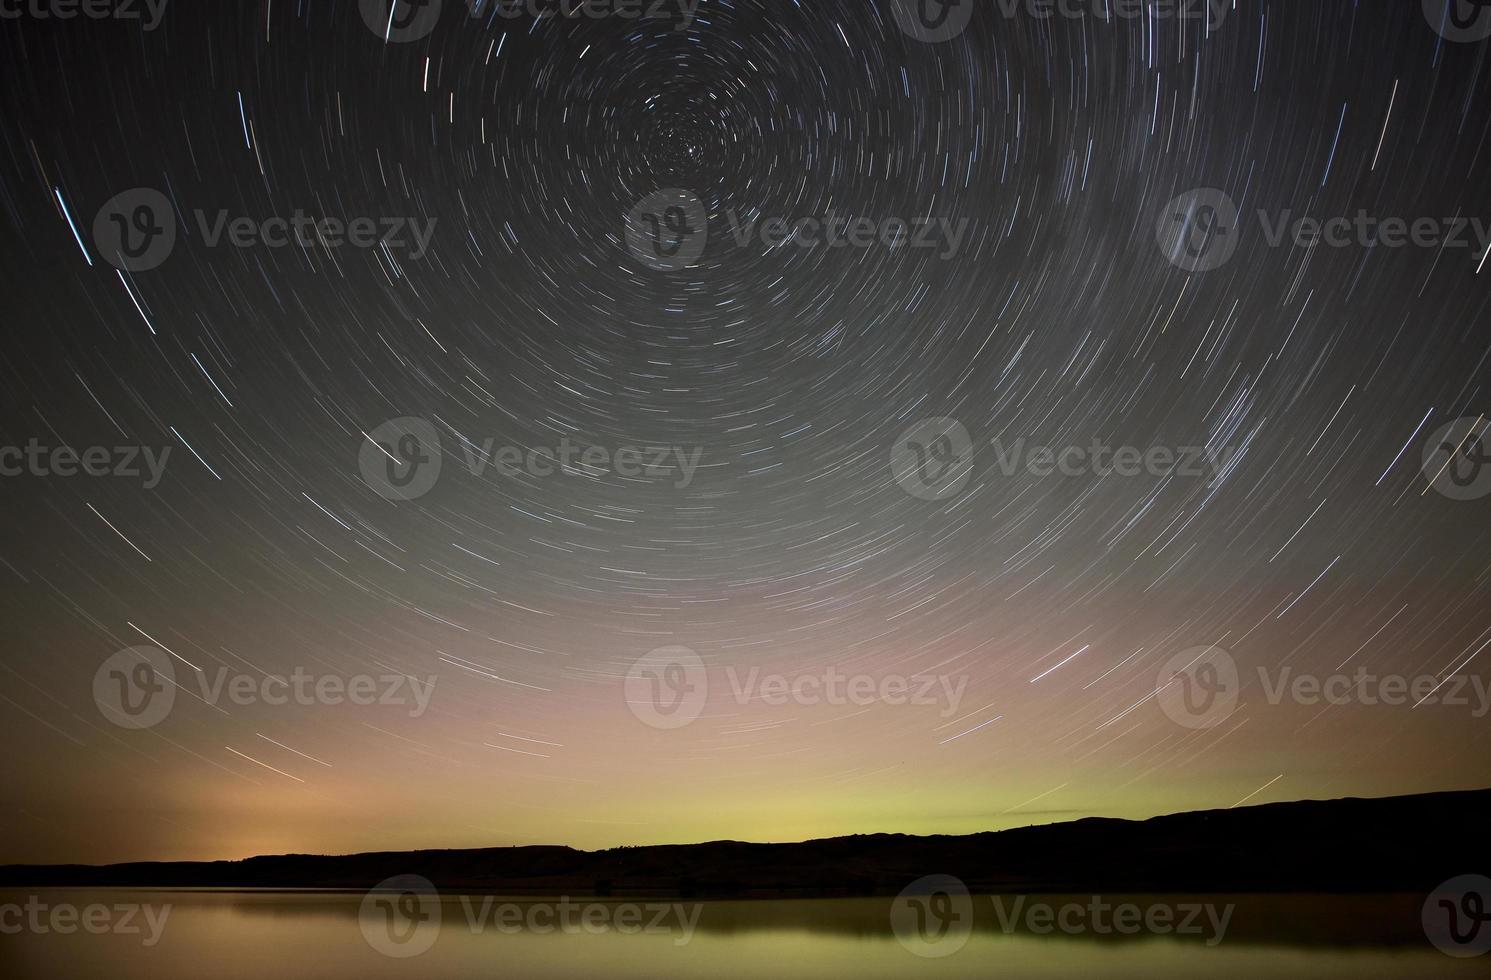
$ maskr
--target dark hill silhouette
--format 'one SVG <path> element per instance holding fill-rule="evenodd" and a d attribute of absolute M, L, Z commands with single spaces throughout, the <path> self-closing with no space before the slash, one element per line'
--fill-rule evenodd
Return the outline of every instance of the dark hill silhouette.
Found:
<path fill-rule="evenodd" d="M 923 874 L 952 874 L 977 892 L 1315 892 L 1428 891 L 1454 875 L 1491 870 L 1486 830 L 1491 812 L 1491 789 L 1385 798 L 1278 803 L 1235 809 L 1190 812 L 1137 821 L 1101 818 L 961 836 L 860 835 L 792 843 L 715 842 L 582 851 L 560 845 L 368 853 L 341 856 L 281 855 L 230 861 L 0 867 L 0 886 L 84 886 L 366 889 L 394 875 L 421 874 L 442 890 L 559 895 L 666 895 L 687 897 L 828 896 L 894 893 Z"/>

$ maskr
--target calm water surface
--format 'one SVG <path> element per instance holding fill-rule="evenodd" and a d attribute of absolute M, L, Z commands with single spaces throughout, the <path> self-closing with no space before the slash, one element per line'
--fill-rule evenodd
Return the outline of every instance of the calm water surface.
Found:
<path fill-rule="evenodd" d="M 106 906 L 113 922 L 121 905 L 151 906 L 158 928 L 150 946 L 151 921 L 142 911 L 133 914 L 138 933 L 0 934 L 0 975 L 22 977 L 226 978 L 275 976 L 300 978 L 467 977 L 706 977 L 710 978 L 1045 977 L 1109 976 L 1163 980 L 1167 978 L 1310 977 L 1388 978 L 1485 976 L 1489 958 L 1453 959 L 1427 944 L 1420 923 L 1421 896 L 1103 896 L 1103 902 L 1179 909 L 1210 904 L 1215 915 L 1234 905 L 1221 938 L 1204 913 L 1196 916 L 1197 934 L 1117 935 L 1032 928 L 1031 905 L 1089 905 L 1092 897 L 1034 896 L 1023 900 L 974 896 L 967 926 L 941 929 L 935 914 L 913 914 L 890 898 L 676 903 L 643 899 L 570 900 L 571 932 L 553 927 L 563 913 L 556 900 L 445 895 L 422 906 L 367 906 L 361 893 L 177 890 L 163 891 L 38 889 L 0 893 L 0 906 L 36 900 L 47 908 Z M 375 945 L 398 952 L 428 946 L 416 957 L 385 956 Z M 1077 926 L 1084 915 L 1072 912 L 1067 924 Z M 937 958 L 917 952 L 950 952 Z M 13 912 L 0 925 L 14 925 Z"/>

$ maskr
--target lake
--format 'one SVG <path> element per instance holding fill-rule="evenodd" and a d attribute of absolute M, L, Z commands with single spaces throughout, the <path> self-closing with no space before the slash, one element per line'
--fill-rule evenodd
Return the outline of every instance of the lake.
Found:
<path fill-rule="evenodd" d="M 371 979 L 387 977 L 712 977 L 1068 977 L 1086 974 L 1149 979 L 1204 976 L 1393 978 L 1485 975 L 1485 958 L 1453 958 L 1429 945 L 1421 923 L 1422 895 L 1316 896 L 956 896 L 724 901 L 507 897 L 289 891 L 36 889 L 0 892 L 0 971 L 7 976 L 166 978 L 287 976 Z"/>

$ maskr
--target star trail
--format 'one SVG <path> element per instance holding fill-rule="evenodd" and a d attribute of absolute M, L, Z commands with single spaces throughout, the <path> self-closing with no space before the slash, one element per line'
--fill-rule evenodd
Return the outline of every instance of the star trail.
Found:
<path fill-rule="evenodd" d="M 1491 784 L 1484 745 L 1491 642 L 1491 273 L 1491 11 L 1457 0 L 1138 0 L 919 2 L 892 0 L 623 0 L 602 4 L 308 0 L 26 3 L 0 17 L 0 220 L 7 350 L 0 360 L 0 593 L 10 630 L 0 659 L 6 861 L 101 861 L 536 843 L 584 846 L 977 831 L 1090 815 L 1131 817 L 1276 800 L 1469 789 Z"/>

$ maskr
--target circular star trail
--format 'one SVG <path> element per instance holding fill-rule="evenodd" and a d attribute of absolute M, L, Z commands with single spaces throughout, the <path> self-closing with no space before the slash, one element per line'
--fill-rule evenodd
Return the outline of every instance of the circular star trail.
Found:
<path fill-rule="evenodd" d="M 1140 816 L 1240 802 L 1481 787 L 1491 572 L 1491 494 L 1443 492 L 1476 463 L 1490 392 L 1487 42 L 1445 37 L 1418 4 L 1225 2 L 1194 18 L 1085 2 L 1049 18 L 990 0 L 945 41 L 919 38 L 913 5 L 879 1 L 645 3 L 646 16 L 572 16 L 447 1 L 370 26 L 363 3 L 167 4 L 159 20 L 24 18 L 0 24 L 0 220 L 7 330 L 0 440 L 7 447 L 0 553 L 8 637 L 0 718 L 17 745 L 2 767 L 15 859 L 218 858 L 259 852 L 524 843 L 610 844 L 984 830 L 1071 815 Z M 1278 677 L 1358 670 L 1463 685 L 1466 707 L 1271 698 Z M 101 713 L 95 679 L 109 656 L 139 646 L 166 651 L 175 697 L 163 719 L 132 729 Z M 1155 694 L 1180 653 L 1216 647 L 1236 671 L 1235 706 L 1189 726 Z M 265 699 L 263 678 L 405 678 L 395 700 Z M 763 695 L 763 678 L 872 678 L 870 701 Z M 107 474 L 39 472 L 24 451 L 106 448 Z M 663 725 L 649 694 L 683 679 L 692 719 Z M 1384 243 L 1392 219 L 1435 221 L 1434 243 Z M 1295 235 L 1297 220 L 1351 219 L 1342 245 Z M 926 699 L 885 697 L 885 678 L 930 679 Z M 1114 452 L 1183 457 L 1121 473 Z M 415 456 L 440 460 L 422 484 L 404 483 Z M 1065 469 L 1029 464 L 1076 446 Z"/>

